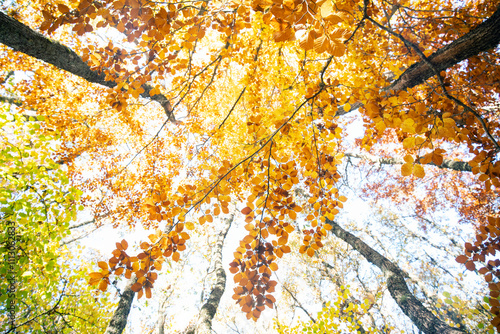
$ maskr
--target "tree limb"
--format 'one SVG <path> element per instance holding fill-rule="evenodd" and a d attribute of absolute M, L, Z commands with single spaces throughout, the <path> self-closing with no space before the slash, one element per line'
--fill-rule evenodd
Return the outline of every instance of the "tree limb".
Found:
<path fill-rule="evenodd" d="M 0 96 L 0 102 L 11 104 L 15 105 L 19 107 L 22 106 L 22 102 L 20 99 L 13 97 L 4 96 Z"/>
<path fill-rule="evenodd" d="M 59 69 L 64 70 L 80 77 L 91 83 L 96 83 L 111 88 L 117 85 L 116 81 L 106 80 L 104 73 L 93 70 L 83 61 L 81 57 L 68 47 L 47 37 L 0 11 L 0 42 L 16 51 L 18 51 L 42 61 L 53 65 Z M 172 108 L 168 99 L 163 94 L 157 94 L 151 97 L 149 93 L 154 88 L 144 83 L 141 87 L 145 90 L 140 96 L 157 102 L 161 105 L 170 121 L 175 121 Z"/>
<path fill-rule="evenodd" d="M 500 7 L 498 7 L 494 14 L 471 31 L 427 57 L 430 62 L 438 72 L 442 71 L 462 61 L 485 51 L 495 48 L 500 42 Z M 402 90 L 413 87 L 424 82 L 426 80 L 435 75 L 435 70 L 424 61 L 421 61 L 414 64 L 410 67 L 396 80 L 389 86 L 383 89 L 384 91 L 393 90 Z"/>
<path fill-rule="evenodd" d="M 379 158 L 369 154 L 344 153 L 344 155 L 348 157 L 357 158 L 375 163 L 389 165 L 400 165 L 405 164 L 405 160 L 398 158 Z M 437 165 L 432 162 L 426 164 L 442 168 L 451 169 L 456 171 L 467 172 L 471 172 L 472 168 L 467 162 L 444 159 L 442 165 Z M 417 159 L 416 163 L 420 163 Z"/>

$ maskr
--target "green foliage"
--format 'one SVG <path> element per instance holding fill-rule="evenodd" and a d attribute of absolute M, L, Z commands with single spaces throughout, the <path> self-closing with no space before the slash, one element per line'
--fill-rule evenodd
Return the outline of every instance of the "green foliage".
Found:
<path fill-rule="evenodd" d="M 76 218 L 79 199 L 81 192 L 71 186 L 65 169 L 54 160 L 52 147 L 57 144 L 57 138 L 42 134 L 40 116 L 36 121 L 30 117 L 18 115 L 4 106 L 0 108 L 0 322 L 1 332 L 23 332 L 29 328 L 30 333 L 43 333 L 49 332 L 66 333 L 73 329 L 80 333 L 95 333 L 98 317 L 102 314 L 85 282 L 85 268 L 74 269 L 70 263 L 72 255 L 62 244 L 62 239 L 70 235 L 69 223 Z M 15 314 L 14 328 L 10 314 Z M 107 303 L 104 298 L 100 303 Z"/>
<path fill-rule="evenodd" d="M 333 303 L 329 302 L 325 303 L 322 311 L 318 312 L 315 321 L 302 322 L 294 327 L 289 327 L 279 323 L 276 324 L 276 329 L 279 334 L 296 333 L 313 333 L 318 334 L 341 333 L 363 333 L 378 333 L 376 328 L 366 326 L 366 321 L 361 320 L 364 316 L 368 315 L 369 311 L 373 305 L 374 300 L 367 298 L 363 301 L 356 300 L 350 291 L 349 286 L 345 287 L 342 286 L 340 291 L 337 292 L 337 297 Z M 364 328 L 361 330 L 361 325 Z"/>

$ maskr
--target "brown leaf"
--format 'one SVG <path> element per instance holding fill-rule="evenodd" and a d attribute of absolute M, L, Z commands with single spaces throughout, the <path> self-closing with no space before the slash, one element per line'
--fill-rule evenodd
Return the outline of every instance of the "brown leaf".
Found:
<path fill-rule="evenodd" d="M 475 270 L 476 266 L 475 268 L 475 263 L 472 261 L 467 261 L 465 264 L 466 268 L 471 271 Z"/>

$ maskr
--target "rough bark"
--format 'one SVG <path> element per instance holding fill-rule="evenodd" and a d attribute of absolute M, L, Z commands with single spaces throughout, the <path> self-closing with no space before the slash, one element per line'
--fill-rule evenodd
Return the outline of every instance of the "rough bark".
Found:
<path fill-rule="evenodd" d="M 217 310 L 221 298 L 224 292 L 226 283 L 226 275 L 222 263 L 222 251 L 225 238 L 233 220 L 235 215 L 231 215 L 231 217 L 224 220 L 225 225 L 219 234 L 215 245 L 213 249 L 212 258 L 214 261 L 215 273 L 216 277 L 215 284 L 211 291 L 208 299 L 200 310 L 196 324 L 187 329 L 184 333 L 187 334 L 211 334 L 212 322 Z"/>
<path fill-rule="evenodd" d="M 345 153 L 344 155 L 348 157 L 357 158 L 379 164 L 384 165 L 382 164 L 391 165 L 401 165 L 406 163 L 403 159 L 395 158 L 379 158 L 369 154 L 361 154 Z M 444 159 L 442 165 L 437 165 L 432 162 L 426 164 L 434 166 L 441 168 L 451 169 L 457 171 L 467 172 L 471 172 L 472 168 L 467 162 L 461 161 L 453 161 L 455 160 Z M 415 162 L 420 163 L 419 160 Z"/>
<path fill-rule="evenodd" d="M 410 291 L 405 281 L 405 274 L 399 267 L 369 246 L 357 237 L 341 228 L 336 222 L 327 219 L 326 222 L 332 226 L 332 232 L 338 237 L 350 245 L 357 251 L 364 256 L 366 260 L 378 267 L 383 273 L 387 281 L 387 287 L 391 295 L 401 309 L 412 321 L 419 330 L 428 334 L 461 334 L 466 333 L 459 329 L 451 327 L 439 319 L 422 304 Z"/>
<path fill-rule="evenodd" d="M 136 283 L 138 279 L 134 276 L 128 281 L 124 290 L 121 295 L 118 306 L 115 312 L 112 317 L 110 322 L 104 334 L 121 334 L 123 331 L 127 323 L 128 315 L 129 315 L 133 300 L 135 296 L 135 292 L 131 290 L 132 285 Z"/>
<path fill-rule="evenodd" d="M 468 33 L 432 54 L 427 58 L 438 72 L 442 71 L 464 60 L 494 48 L 500 43 L 500 8 L 499 6 L 493 15 Z M 402 90 L 413 87 L 424 82 L 426 80 L 435 75 L 434 69 L 425 62 L 421 61 L 411 66 L 394 82 L 383 90 Z"/>
<path fill-rule="evenodd" d="M 2 12 L 0 12 L 0 42 L 16 51 L 18 51 L 42 61 L 53 65 L 59 69 L 64 70 L 80 77 L 91 83 L 96 83 L 111 88 L 115 87 L 117 83 L 106 79 L 103 73 L 93 70 L 83 61 L 81 57 L 68 47 L 43 35 Z M 159 103 L 162 107 L 170 120 L 175 121 L 173 117 L 171 104 L 167 98 L 162 94 L 158 94 L 150 97 L 149 93 L 153 88 L 145 83 L 142 87 L 144 90 L 140 97 L 151 99 Z"/>

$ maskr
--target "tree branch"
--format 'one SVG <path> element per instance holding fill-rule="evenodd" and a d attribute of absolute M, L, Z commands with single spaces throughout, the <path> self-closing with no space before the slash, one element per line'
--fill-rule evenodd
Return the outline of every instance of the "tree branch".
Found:
<path fill-rule="evenodd" d="M 13 97 L 4 96 L 0 96 L 0 102 L 11 104 L 15 105 L 19 107 L 22 106 L 22 102 L 20 99 Z"/>

